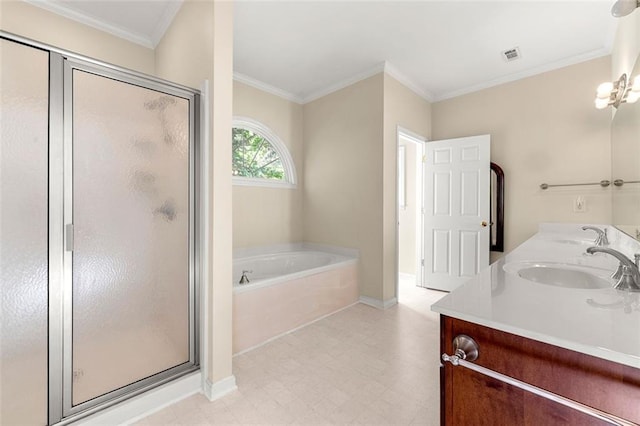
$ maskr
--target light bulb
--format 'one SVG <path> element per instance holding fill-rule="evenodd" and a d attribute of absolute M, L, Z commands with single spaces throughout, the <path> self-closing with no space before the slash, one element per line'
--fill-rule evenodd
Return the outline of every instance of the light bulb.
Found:
<path fill-rule="evenodd" d="M 614 87 L 613 83 L 611 82 L 606 82 L 601 84 L 600 84 L 597 89 L 597 97 L 600 98 L 609 98 Z"/>
<path fill-rule="evenodd" d="M 640 100 L 640 91 L 629 91 L 626 97 L 626 102 L 629 103 L 634 103 L 638 101 L 639 98 Z"/>
<path fill-rule="evenodd" d="M 598 109 L 602 109 L 606 108 L 609 104 L 609 102 L 608 98 L 606 99 L 600 98 L 596 98 L 595 101 L 595 107 Z"/>
<path fill-rule="evenodd" d="M 623 17 L 633 12 L 639 5 L 638 0 L 619 0 L 612 6 L 611 13 L 614 17 Z"/>

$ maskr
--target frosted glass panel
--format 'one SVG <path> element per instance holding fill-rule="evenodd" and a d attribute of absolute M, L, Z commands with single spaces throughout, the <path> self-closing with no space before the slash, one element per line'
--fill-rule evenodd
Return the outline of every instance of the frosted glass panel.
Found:
<path fill-rule="evenodd" d="M 0 283 L 1 296 L 0 361 L 0 424 L 47 424 L 47 347 L 48 259 L 48 205 L 47 201 L 48 183 L 48 53 L 5 40 L 0 38 Z"/>
<path fill-rule="evenodd" d="M 73 70 L 73 214 L 75 244 L 73 258 L 73 405 L 78 404 L 170 368 L 189 361 L 189 106 L 187 100 L 81 71 Z"/>

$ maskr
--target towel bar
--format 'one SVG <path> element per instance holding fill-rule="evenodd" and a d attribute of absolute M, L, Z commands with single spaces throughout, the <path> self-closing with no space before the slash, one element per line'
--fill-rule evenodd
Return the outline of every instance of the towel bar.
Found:
<path fill-rule="evenodd" d="M 562 184 L 550 184 L 544 183 L 540 184 L 540 188 L 544 190 L 545 190 L 552 187 L 573 186 L 599 185 L 603 187 L 607 187 L 612 183 L 608 180 L 602 180 L 602 181 L 594 183 L 584 183 Z"/>
<path fill-rule="evenodd" d="M 484 375 L 555 402 L 611 424 L 619 426 L 637 426 L 637 424 L 580 403 L 554 393 L 484 367 L 470 362 L 478 358 L 479 352 L 477 344 L 473 339 L 465 335 L 460 335 L 453 339 L 454 356 L 443 353 L 441 357 L 444 362 L 449 362 L 454 366 L 461 366 Z"/>
<path fill-rule="evenodd" d="M 624 185 L 625 184 L 636 183 L 640 183 L 640 181 L 625 181 L 621 179 L 617 179 L 613 181 L 613 183 L 614 185 L 620 187 Z"/>

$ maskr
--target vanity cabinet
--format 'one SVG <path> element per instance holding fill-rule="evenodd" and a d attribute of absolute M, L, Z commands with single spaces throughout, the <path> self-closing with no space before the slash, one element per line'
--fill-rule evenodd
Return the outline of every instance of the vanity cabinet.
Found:
<path fill-rule="evenodd" d="M 441 353 L 454 354 L 452 339 L 461 334 L 469 336 L 478 343 L 479 355 L 473 363 L 554 393 L 634 423 L 640 424 L 640 369 L 573 351 L 447 316 L 441 314 Z M 511 385 L 461 366 L 455 366 L 447 362 L 441 368 L 441 419 L 443 425 L 598 425 L 608 423 Z"/>

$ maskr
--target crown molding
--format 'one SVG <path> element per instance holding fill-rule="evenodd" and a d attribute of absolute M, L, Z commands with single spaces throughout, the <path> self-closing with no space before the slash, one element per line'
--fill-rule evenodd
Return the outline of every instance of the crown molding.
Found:
<path fill-rule="evenodd" d="M 403 85 L 428 102 L 434 102 L 434 96 L 427 90 L 423 89 L 389 62 L 385 61 L 384 66 L 384 72 L 395 79 Z"/>
<path fill-rule="evenodd" d="M 417 95 L 429 102 L 433 102 L 433 95 L 429 92 L 423 89 L 386 60 L 373 66 L 359 73 L 301 97 L 247 76 L 239 73 L 234 73 L 234 80 L 244 83 L 258 89 L 300 104 L 305 104 L 313 101 L 354 84 L 375 75 L 383 72 L 388 74 Z"/>
<path fill-rule="evenodd" d="M 421 89 L 419 85 L 409 78 L 388 61 L 381 62 L 362 72 L 301 97 L 286 91 L 239 73 L 234 73 L 234 80 L 238 81 L 253 87 L 299 104 L 306 104 L 356 83 L 379 73 L 384 72 L 395 79 L 410 90 L 428 102 L 432 103 L 456 97 L 525 78 L 605 56 L 611 53 L 610 48 L 606 47 L 557 61 L 534 68 L 511 74 L 474 85 L 436 95 L 427 90 Z"/>
<path fill-rule="evenodd" d="M 312 92 L 303 97 L 302 102 L 304 104 L 311 102 L 320 98 L 349 86 L 379 73 L 384 72 L 385 68 L 386 62 L 381 62 L 370 68 L 351 77 L 339 81 L 324 88 Z"/>
<path fill-rule="evenodd" d="M 34 6 L 48 11 L 72 20 L 94 28 L 111 34 L 147 48 L 153 49 L 154 47 L 152 40 L 139 34 L 133 33 L 117 26 L 105 23 L 97 19 L 85 14 L 68 8 L 58 3 L 48 0 L 23 0 Z"/>
<path fill-rule="evenodd" d="M 234 71 L 233 76 L 233 80 L 242 83 L 260 90 L 293 102 L 300 104 L 304 104 L 303 98 L 297 96 L 292 93 L 278 88 L 243 74 Z"/>
<path fill-rule="evenodd" d="M 576 64 L 587 61 L 599 58 L 611 54 L 610 49 L 603 47 L 602 48 L 574 56 L 520 72 L 511 74 L 495 79 L 490 80 L 474 85 L 440 94 L 435 96 L 433 102 L 437 102 L 468 94 L 507 83 L 522 79 Z"/>
<path fill-rule="evenodd" d="M 153 31 L 150 39 L 154 49 L 159 43 L 170 26 L 178 12 L 182 6 L 184 0 L 173 0 L 168 4 L 163 13 L 159 21 Z"/>

